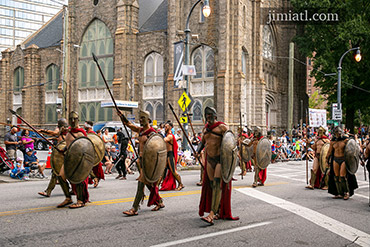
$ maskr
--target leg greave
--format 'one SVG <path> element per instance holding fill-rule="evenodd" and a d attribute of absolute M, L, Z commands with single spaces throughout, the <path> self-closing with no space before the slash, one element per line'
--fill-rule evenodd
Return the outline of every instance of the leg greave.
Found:
<path fill-rule="evenodd" d="M 212 199 L 211 210 L 215 213 L 213 214 L 217 214 L 219 209 L 221 197 L 221 186 L 220 188 L 221 179 L 219 178 L 214 178 L 213 185 L 212 195 Z"/>

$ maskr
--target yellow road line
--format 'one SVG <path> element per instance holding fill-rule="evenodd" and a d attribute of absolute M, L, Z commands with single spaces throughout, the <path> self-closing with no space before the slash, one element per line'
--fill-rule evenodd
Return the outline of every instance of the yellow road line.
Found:
<path fill-rule="evenodd" d="M 0 212 L 0 217 L 3 216 L 7 216 L 23 214 L 37 212 L 51 211 L 56 210 L 60 210 L 64 208 L 57 208 L 54 206 L 49 206 L 47 207 L 42 207 L 25 209 L 17 210 L 10 211 Z M 96 206 L 114 204 L 121 203 L 130 202 L 134 201 L 134 197 L 129 197 L 131 198 L 124 198 L 114 199 L 101 201 L 97 201 L 87 204 L 90 206 Z M 202 190 L 196 190 L 194 191 L 184 191 L 176 192 L 162 193 L 160 194 L 162 198 L 168 198 L 173 197 L 184 196 L 200 194 Z M 278 182 L 274 183 L 270 183 L 265 185 L 266 186 L 272 186 L 277 185 L 288 184 L 288 182 Z M 233 189 L 237 189 L 250 187 L 252 186 L 233 186 Z M 145 200 L 149 199 L 145 196 Z"/>

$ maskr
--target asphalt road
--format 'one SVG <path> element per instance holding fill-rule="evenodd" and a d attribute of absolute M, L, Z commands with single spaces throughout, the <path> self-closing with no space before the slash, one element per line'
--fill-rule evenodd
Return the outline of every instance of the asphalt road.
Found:
<path fill-rule="evenodd" d="M 241 218 L 237 221 L 217 220 L 214 226 L 209 226 L 199 219 L 198 211 L 200 188 L 194 184 L 199 181 L 199 170 L 180 171 L 186 189 L 179 192 L 173 191 L 160 193 L 167 207 L 157 212 L 152 212 L 144 202 L 138 216 L 127 217 L 121 212 L 130 208 L 136 191 L 136 175 L 130 175 L 126 181 L 114 179 L 115 175 L 110 175 L 96 188 L 89 187 L 91 203 L 80 209 L 56 209 L 56 205 L 63 201 L 64 197 L 58 184 L 50 198 L 41 197 L 36 193 L 47 188 L 48 180 L 35 180 L 22 182 L 0 183 L 0 246 L 370 246 L 370 215 L 368 181 L 364 181 L 363 169 L 359 169 L 357 177 L 360 188 L 350 200 L 333 200 L 326 190 L 305 190 L 305 162 L 273 163 L 268 168 L 266 185 L 254 189 L 250 187 L 253 180 L 253 174 L 249 172 L 243 180 L 238 176 L 239 170 L 234 173 L 238 180 L 233 182 L 232 201 L 232 214 Z"/>

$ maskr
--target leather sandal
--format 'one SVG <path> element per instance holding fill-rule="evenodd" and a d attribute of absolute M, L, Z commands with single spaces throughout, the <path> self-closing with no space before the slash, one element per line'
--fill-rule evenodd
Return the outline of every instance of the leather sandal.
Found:
<path fill-rule="evenodd" d="M 257 187 L 257 183 L 253 183 L 252 186 L 253 188 Z"/>
<path fill-rule="evenodd" d="M 78 202 L 69 206 L 70 209 L 74 209 L 81 208 L 85 206 L 85 203 L 84 203 L 80 201 L 78 201 Z"/>
<path fill-rule="evenodd" d="M 345 193 L 343 198 L 344 200 L 348 200 L 350 197 L 348 192 L 346 193 Z"/>
<path fill-rule="evenodd" d="M 94 188 L 96 188 L 97 187 L 99 183 L 99 179 L 98 178 L 94 178 Z"/>
<path fill-rule="evenodd" d="M 57 208 L 62 208 L 68 205 L 73 203 L 72 199 L 68 198 L 66 198 L 63 202 L 58 205 L 57 204 Z"/>
<path fill-rule="evenodd" d="M 211 225 L 215 225 L 214 224 L 212 217 L 211 219 L 210 216 L 206 216 L 208 217 L 201 217 L 201 220 Z"/>
<path fill-rule="evenodd" d="M 157 207 L 155 207 L 150 211 L 158 211 L 166 206 L 162 203 L 158 205 L 155 206 Z"/>
<path fill-rule="evenodd" d="M 182 184 L 181 184 L 174 190 L 179 191 L 181 190 L 186 187 Z"/>
<path fill-rule="evenodd" d="M 343 199 L 343 196 L 339 195 L 337 195 L 332 198 L 334 199 Z"/>
<path fill-rule="evenodd" d="M 137 216 L 138 215 L 137 211 L 133 210 L 135 209 L 131 209 L 127 211 L 123 211 L 123 215 L 124 214 L 128 216 Z"/>
<path fill-rule="evenodd" d="M 305 188 L 309 189 L 314 190 L 314 187 L 310 185 L 306 186 Z"/>
<path fill-rule="evenodd" d="M 38 192 L 39 195 L 46 197 L 50 197 L 50 194 L 49 194 L 45 192 Z"/>

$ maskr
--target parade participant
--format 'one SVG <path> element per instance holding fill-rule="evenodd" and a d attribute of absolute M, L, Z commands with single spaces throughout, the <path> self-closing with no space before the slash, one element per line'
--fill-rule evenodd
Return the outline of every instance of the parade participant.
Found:
<path fill-rule="evenodd" d="M 330 145 L 326 159 L 326 160 L 329 165 L 329 159 L 332 155 L 332 162 L 330 162 L 330 171 L 335 171 L 334 174 L 331 172 L 329 178 L 329 185 L 328 192 L 334 195 L 333 199 L 341 199 L 348 200 L 350 196 L 354 195 L 354 189 L 358 188 L 357 181 L 355 176 L 348 173 L 345 162 L 345 148 L 347 143 L 349 139 L 343 136 L 343 130 L 339 127 L 334 128 L 334 136 L 330 143 Z"/>
<path fill-rule="evenodd" d="M 214 219 L 239 219 L 237 218 L 233 218 L 231 212 L 231 180 L 227 185 L 223 180 L 221 184 L 221 163 L 220 154 L 222 138 L 224 134 L 228 129 L 226 124 L 217 120 L 217 114 L 215 109 L 211 107 L 206 107 L 204 115 L 207 122 L 203 130 L 202 139 L 198 147 L 196 155 L 199 156 L 204 147 L 207 146 L 205 153 L 205 165 L 201 196 L 199 208 L 199 215 L 203 216 L 205 212 L 209 212 L 209 215 L 200 219 L 212 225 L 214 224 Z"/>
<path fill-rule="evenodd" d="M 256 154 L 257 150 L 257 146 L 259 142 L 263 137 L 261 132 L 261 128 L 257 126 L 256 126 L 254 130 L 253 138 L 249 145 L 247 146 L 253 146 L 252 162 L 254 166 L 254 173 L 255 171 L 254 181 L 251 187 L 264 186 L 264 182 L 266 181 L 267 175 L 267 168 L 265 169 L 260 169 L 257 163 L 257 158 Z"/>
<path fill-rule="evenodd" d="M 83 136 L 88 136 L 85 130 L 79 127 L 79 116 L 77 112 L 73 111 L 69 115 L 69 124 L 70 126 L 67 133 L 65 138 L 66 144 L 66 151 L 73 141 L 77 138 Z M 89 201 L 88 186 L 88 177 L 81 183 L 77 184 L 72 184 L 72 188 L 74 192 L 77 196 L 77 203 L 71 205 L 68 207 L 72 209 L 84 207 L 85 203 Z M 65 192 L 66 199 L 60 204 L 56 207 L 63 207 L 67 205 L 72 203 L 71 194 L 70 196 L 69 190 L 67 191 L 63 189 L 64 194 Z M 59 181 L 61 185 L 66 182 L 61 178 Z M 64 173 L 64 165 L 61 170 L 61 173 Z"/>
<path fill-rule="evenodd" d="M 239 175 L 244 176 L 246 176 L 246 173 L 251 171 L 251 161 L 243 161 L 242 156 L 242 144 L 245 139 L 249 139 L 249 137 L 247 133 L 248 131 L 246 127 L 242 128 L 239 127 L 238 131 L 239 133 L 238 143 L 239 151 L 238 155 L 240 164 L 241 172 Z"/>
<path fill-rule="evenodd" d="M 325 136 L 325 129 L 321 126 L 318 130 L 318 136 L 314 143 L 312 147 L 315 153 L 315 159 L 314 157 L 313 167 L 311 170 L 311 174 L 310 183 L 306 188 L 310 189 L 314 189 L 314 187 L 319 188 L 322 175 L 319 162 L 320 162 L 320 155 L 322 147 L 327 143 L 331 143 L 327 136 Z M 326 184 L 322 189 L 327 190 L 328 188 Z M 328 176 L 328 173 L 325 175 Z"/>
<path fill-rule="evenodd" d="M 164 127 L 166 136 L 164 139 L 165 143 L 166 141 L 167 153 L 167 165 L 164 172 L 164 179 L 160 190 L 163 191 L 168 190 L 172 190 L 176 189 L 177 191 L 181 190 L 185 187 L 184 186 L 181 181 L 181 176 L 177 173 L 176 168 L 177 161 L 178 157 L 178 151 L 177 153 L 178 148 L 177 144 L 176 139 L 172 133 L 171 129 L 172 131 L 173 126 L 172 122 L 167 122 Z M 178 183 L 178 187 L 176 188 L 176 184 L 175 179 Z"/>
<path fill-rule="evenodd" d="M 49 130 L 41 129 L 40 132 L 51 136 L 55 136 L 56 138 L 57 143 L 59 143 L 65 140 L 65 137 L 67 133 L 68 124 L 66 118 L 62 118 L 58 120 L 57 126 L 54 130 Z M 51 193 L 55 187 L 56 184 L 59 180 L 54 172 L 52 172 L 52 175 L 47 188 L 46 190 L 42 192 L 38 192 L 39 195 L 46 197 L 50 197 Z M 69 192 L 69 187 L 67 182 L 65 182 L 61 184 L 62 188 L 63 191 L 68 190 Z M 54 149 L 53 152 L 58 152 L 58 151 Z"/>
<path fill-rule="evenodd" d="M 90 172 L 89 179 L 89 184 L 94 184 L 94 188 L 96 188 L 98 185 L 101 179 L 103 179 L 104 181 L 105 177 L 104 172 L 102 166 L 103 165 L 102 162 L 99 162 L 99 164 L 93 167 L 92 171 Z M 93 122 L 91 121 L 86 121 L 84 125 L 84 128 L 87 134 L 96 134 L 94 130 L 93 132 Z"/>
<path fill-rule="evenodd" d="M 157 183 L 152 184 L 147 182 L 143 174 L 142 167 L 143 166 L 139 165 L 139 169 L 140 175 L 138 179 L 138 185 L 136 194 L 134 202 L 132 208 L 122 213 L 126 215 L 131 216 L 138 215 L 138 211 L 140 202 L 144 199 L 144 190 L 145 184 L 150 191 L 148 206 L 157 205 L 151 211 L 157 211 L 165 207 L 162 198 L 159 196 Z M 150 135 L 157 132 L 150 126 L 150 112 L 141 110 L 139 113 L 139 117 L 140 127 L 129 121 L 127 119 L 120 111 L 117 112 L 122 122 L 133 131 L 139 134 L 139 160 L 138 164 L 142 164 L 142 157 L 144 150 L 144 146 Z"/>

